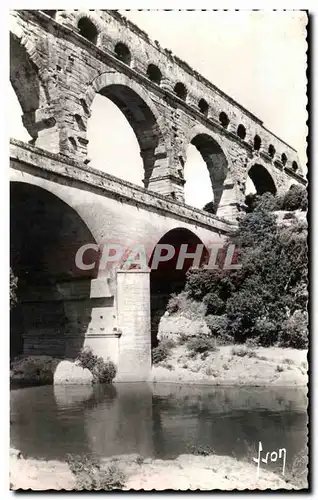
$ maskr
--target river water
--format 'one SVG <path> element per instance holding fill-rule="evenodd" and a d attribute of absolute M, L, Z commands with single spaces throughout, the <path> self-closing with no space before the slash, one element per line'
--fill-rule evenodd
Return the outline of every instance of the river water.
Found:
<path fill-rule="evenodd" d="M 20 450 L 25 457 L 63 460 L 67 454 L 92 454 L 101 457 L 123 454 L 137 453 L 145 457 L 172 458 L 189 451 L 191 446 L 209 446 L 217 455 L 228 455 L 240 458 L 254 450 L 257 458 L 258 442 L 262 442 L 263 450 L 270 452 L 284 447 L 287 451 L 287 468 L 307 443 L 307 397 L 305 388 L 277 388 L 273 389 L 229 387 L 225 388 L 206 386 L 135 383 L 127 384 L 122 383 L 115 386 L 44 386 L 11 390 L 11 446 Z"/>

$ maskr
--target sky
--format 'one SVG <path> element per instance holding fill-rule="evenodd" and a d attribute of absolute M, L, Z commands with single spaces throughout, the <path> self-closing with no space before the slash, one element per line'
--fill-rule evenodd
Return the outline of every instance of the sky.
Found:
<path fill-rule="evenodd" d="M 306 13 L 294 11 L 264 11 L 258 12 L 242 11 L 119 11 L 149 34 L 150 38 L 158 40 L 161 46 L 169 49 L 221 89 L 261 119 L 266 127 L 292 146 L 298 151 L 302 167 L 306 170 L 306 137 L 307 133 L 306 90 Z M 142 186 L 143 167 L 136 138 L 132 129 L 118 108 L 106 98 L 98 95 L 92 104 L 92 115 L 88 124 L 88 154 L 91 159 L 90 166 L 97 168 Z M 185 170 L 185 194 L 186 202 L 199 208 L 214 198 L 206 165 L 194 146 L 190 145 Z M 23 140 L 29 140 L 21 121 L 21 110 L 11 87 L 10 92 L 10 136 Z M 251 180 L 247 186 L 247 192 L 254 191 Z"/>

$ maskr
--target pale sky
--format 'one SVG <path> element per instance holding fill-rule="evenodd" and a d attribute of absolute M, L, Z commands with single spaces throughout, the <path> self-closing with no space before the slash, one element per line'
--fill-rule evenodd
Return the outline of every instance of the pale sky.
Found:
<path fill-rule="evenodd" d="M 265 126 L 292 146 L 298 151 L 301 165 L 305 170 L 306 158 L 307 113 L 305 109 L 306 103 L 306 13 L 297 11 L 279 12 L 170 11 L 120 11 L 128 18 L 149 34 L 151 38 L 170 50 L 261 119 Z M 88 130 L 90 166 L 100 169 L 142 186 L 143 168 L 135 135 L 122 113 L 106 97 L 96 96 L 92 106 L 92 116 L 89 121 Z M 188 158 L 185 168 L 185 177 L 187 181 L 185 188 L 186 202 L 200 208 L 213 197 L 207 168 L 194 146 L 189 145 Z M 21 122 L 21 110 L 11 87 L 10 92 L 10 136 L 23 140 L 30 139 Z M 253 190 L 251 181 L 246 191 Z"/>

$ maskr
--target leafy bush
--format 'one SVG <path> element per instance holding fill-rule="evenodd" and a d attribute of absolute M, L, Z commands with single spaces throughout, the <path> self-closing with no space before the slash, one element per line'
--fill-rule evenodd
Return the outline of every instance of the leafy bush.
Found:
<path fill-rule="evenodd" d="M 125 476 L 115 463 L 113 463 L 106 467 L 102 467 L 99 461 L 92 457 L 84 455 L 71 455 L 69 454 L 66 459 L 68 465 L 71 471 L 76 476 L 76 490 L 98 490 L 111 491 L 115 489 L 123 489 L 125 482 Z"/>
<path fill-rule="evenodd" d="M 167 311 L 171 314 L 180 313 L 184 313 L 185 316 L 190 317 L 195 317 L 195 318 L 204 316 L 206 312 L 206 304 L 194 301 L 193 298 L 189 297 L 188 293 L 185 291 L 183 291 L 177 295 L 173 294 L 169 300 L 167 307 Z"/>
<path fill-rule="evenodd" d="M 207 325 L 210 330 L 212 336 L 218 340 L 218 344 L 227 344 L 233 342 L 233 337 L 230 333 L 228 329 L 228 319 L 226 315 L 220 315 L 222 316 L 214 315 L 208 315 L 205 319 Z"/>
<path fill-rule="evenodd" d="M 307 191 L 304 187 L 297 185 L 292 185 L 287 193 L 283 196 L 282 201 L 282 210 L 286 210 L 290 211 L 295 210 L 299 210 L 306 211 L 308 208 L 308 200 Z"/>
<path fill-rule="evenodd" d="M 190 454 L 202 456 L 207 456 L 212 455 L 216 452 L 208 445 L 188 445 L 188 450 L 187 450 Z"/>
<path fill-rule="evenodd" d="M 157 347 L 155 347 L 152 351 L 152 360 L 153 364 L 157 364 L 161 362 L 166 360 L 170 353 L 171 349 L 175 346 L 175 342 L 171 339 L 162 339 Z"/>
<path fill-rule="evenodd" d="M 98 383 L 112 383 L 112 382 L 116 375 L 116 368 L 113 362 L 109 360 L 105 361 L 104 362 L 103 358 L 98 358 L 92 372 L 94 378 L 93 380 Z"/>
<path fill-rule="evenodd" d="M 218 350 L 216 346 L 216 344 L 215 340 L 207 337 L 200 337 L 198 338 L 193 338 L 187 342 L 187 349 L 192 353 L 196 353 L 194 354 L 200 353 L 200 354 L 208 351 L 209 352 L 213 352 Z"/>
<path fill-rule="evenodd" d="M 274 196 L 271 192 L 266 192 L 262 195 L 254 194 L 250 194 L 246 196 L 245 203 L 247 206 L 247 212 L 260 211 L 270 211 L 268 212 L 279 210 L 281 205 L 281 201 L 279 197 Z"/>
<path fill-rule="evenodd" d="M 296 311 L 295 310 L 294 314 L 283 322 L 281 330 L 279 337 L 279 345 L 285 347 L 292 347 L 300 349 L 308 349 L 308 312 Z"/>
<path fill-rule="evenodd" d="M 217 210 L 214 202 L 208 202 L 203 208 L 203 210 L 211 214 L 216 214 L 217 212 Z"/>
<path fill-rule="evenodd" d="M 80 352 L 77 359 L 81 367 L 89 369 L 93 376 L 93 383 L 111 383 L 116 375 L 116 367 L 111 360 L 105 360 L 101 357 L 96 356 L 90 347 L 84 347 Z"/>
<path fill-rule="evenodd" d="M 217 315 L 223 313 L 225 308 L 225 304 L 223 300 L 214 292 L 209 292 L 211 293 L 206 294 L 203 300 L 207 307 L 207 309 L 206 313 L 209 315 L 213 315 L 213 314 Z"/>
<path fill-rule="evenodd" d="M 81 366 L 88 369 L 92 372 L 93 372 L 95 366 L 98 359 L 98 356 L 94 354 L 91 348 L 89 347 L 85 347 L 83 348 L 82 348 L 77 358 Z"/>
<path fill-rule="evenodd" d="M 47 356 L 23 356 L 14 359 L 10 364 L 10 377 L 12 382 L 20 382 L 24 384 L 31 384 L 48 385 L 53 384 L 54 373 L 57 365 L 61 360 Z"/>
<path fill-rule="evenodd" d="M 277 364 L 276 369 L 275 371 L 280 373 L 281 372 L 285 371 L 284 370 L 284 367 L 280 365 L 278 365 Z"/>
<path fill-rule="evenodd" d="M 232 352 L 231 350 L 232 355 L 235 355 L 241 357 L 247 357 L 251 358 L 254 357 L 256 358 L 257 356 L 256 352 L 252 350 L 247 349 L 243 347 L 233 347 Z"/>

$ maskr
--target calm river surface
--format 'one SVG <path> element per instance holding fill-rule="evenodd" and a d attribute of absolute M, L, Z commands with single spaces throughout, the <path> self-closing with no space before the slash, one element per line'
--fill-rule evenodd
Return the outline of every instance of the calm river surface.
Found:
<path fill-rule="evenodd" d="M 11 390 L 11 446 L 19 449 L 25 457 L 63 460 L 68 453 L 87 453 L 103 457 L 121 454 L 137 453 L 145 457 L 172 458 L 189 451 L 189 446 L 209 445 L 216 454 L 240 457 L 245 455 L 249 447 L 257 448 L 261 440 L 264 452 L 287 448 L 287 467 L 296 454 L 303 449 L 307 441 L 307 408 L 306 389 L 275 388 L 275 389 L 173 385 L 163 384 L 132 383 L 113 386 L 96 386 L 92 387 L 78 386 L 44 386 Z"/>

